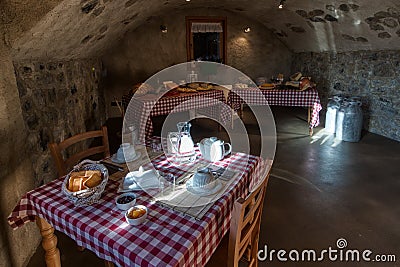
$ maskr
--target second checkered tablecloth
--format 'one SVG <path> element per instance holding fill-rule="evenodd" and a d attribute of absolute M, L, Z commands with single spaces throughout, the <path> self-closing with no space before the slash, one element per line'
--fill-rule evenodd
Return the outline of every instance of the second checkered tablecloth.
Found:
<path fill-rule="evenodd" d="M 235 89 L 229 92 L 228 103 L 233 109 L 238 110 L 242 104 L 261 105 L 295 106 L 310 107 L 312 108 L 311 120 L 308 127 L 313 128 L 319 125 L 319 113 L 322 108 L 318 94 L 317 89 L 310 89 L 302 91 L 293 89 L 269 89 L 247 88 L 245 89 Z"/>

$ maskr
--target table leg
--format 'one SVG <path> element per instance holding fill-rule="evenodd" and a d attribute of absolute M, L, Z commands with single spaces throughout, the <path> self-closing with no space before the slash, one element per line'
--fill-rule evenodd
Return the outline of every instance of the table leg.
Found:
<path fill-rule="evenodd" d="M 57 247 L 57 238 L 54 234 L 54 228 L 44 219 L 37 217 L 36 218 L 36 223 L 40 230 L 40 231 L 42 238 L 42 247 L 44 248 L 45 252 L 45 258 L 46 266 L 49 267 L 61 267 L 60 254 L 59 250 Z"/>
<path fill-rule="evenodd" d="M 309 129 L 309 135 L 312 136 L 313 134 L 313 129 L 311 125 L 310 126 L 311 121 L 312 107 L 308 107 L 308 117 L 307 121 L 310 128 Z"/>

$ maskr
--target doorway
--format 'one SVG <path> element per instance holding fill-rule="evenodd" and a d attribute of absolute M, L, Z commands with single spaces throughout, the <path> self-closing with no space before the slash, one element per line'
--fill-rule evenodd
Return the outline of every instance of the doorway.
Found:
<path fill-rule="evenodd" d="M 226 63 L 226 17 L 186 17 L 186 33 L 187 55 L 187 60 L 190 61 L 196 60 L 209 61 L 227 64 Z"/>

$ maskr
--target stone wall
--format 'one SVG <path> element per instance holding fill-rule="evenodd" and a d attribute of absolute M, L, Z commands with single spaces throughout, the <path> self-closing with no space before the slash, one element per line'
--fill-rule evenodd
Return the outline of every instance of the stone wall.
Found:
<path fill-rule="evenodd" d="M 128 32 L 121 42 L 115 43 L 113 48 L 103 55 L 103 61 L 107 74 L 105 89 L 109 117 L 119 116 L 117 108 L 109 106 L 114 96 L 119 98 L 131 88 L 135 83 L 142 82 L 159 71 L 170 66 L 187 61 L 186 44 L 186 31 L 185 16 L 223 16 L 227 18 L 227 60 L 226 64 L 238 69 L 250 77 L 254 79 L 260 76 L 270 77 L 279 73 L 284 73 L 286 77 L 290 74 L 291 52 L 274 34 L 263 25 L 256 21 L 222 9 L 202 9 L 187 9 L 173 12 L 167 15 L 152 17 L 133 31 Z M 167 25 L 168 33 L 162 33 L 159 25 Z M 243 30 L 247 26 L 251 27 L 251 32 L 245 34 Z"/>
<path fill-rule="evenodd" d="M 21 196 L 28 191 L 34 188 L 34 178 L 30 155 L 26 145 L 27 133 L 22 114 L 10 50 L 3 42 L 1 26 L 0 27 L 0 152 L 0 244 L 0 266 L 25 266 L 29 258 L 37 248 L 40 240 L 40 236 L 35 224 L 31 223 L 17 230 L 13 231 L 6 219 Z"/>
<path fill-rule="evenodd" d="M 73 135 L 90 130 L 99 129 L 106 119 L 104 107 L 104 94 L 99 88 L 102 65 L 99 60 L 76 60 L 72 61 L 48 62 L 19 62 L 14 64 L 23 117 L 28 134 L 27 146 L 32 156 L 32 162 L 34 169 L 36 186 L 56 178 L 55 166 L 48 147 L 49 142 L 58 142 Z"/>
<path fill-rule="evenodd" d="M 364 120 L 364 128 L 369 131 L 392 139 L 400 141 L 400 51 L 354 51 L 356 52 L 333 53 L 298 53 L 293 55 L 292 68 L 292 72 L 300 71 L 306 76 L 311 76 L 316 83 L 325 111 L 329 95 L 341 94 L 348 96 L 360 96 L 363 102 Z"/>

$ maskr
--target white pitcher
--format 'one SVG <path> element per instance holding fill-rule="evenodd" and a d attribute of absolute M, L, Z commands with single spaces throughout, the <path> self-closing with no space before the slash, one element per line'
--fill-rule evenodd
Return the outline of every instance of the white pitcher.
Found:
<path fill-rule="evenodd" d="M 221 160 L 230 153 L 232 148 L 230 144 L 218 139 L 215 137 L 209 137 L 211 138 L 206 138 L 202 139 L 200 143 L 197 143 L 203 158 L 209 161 L 213 162 Z M 227 149 L 224 148 L 227 147 Z"/>

